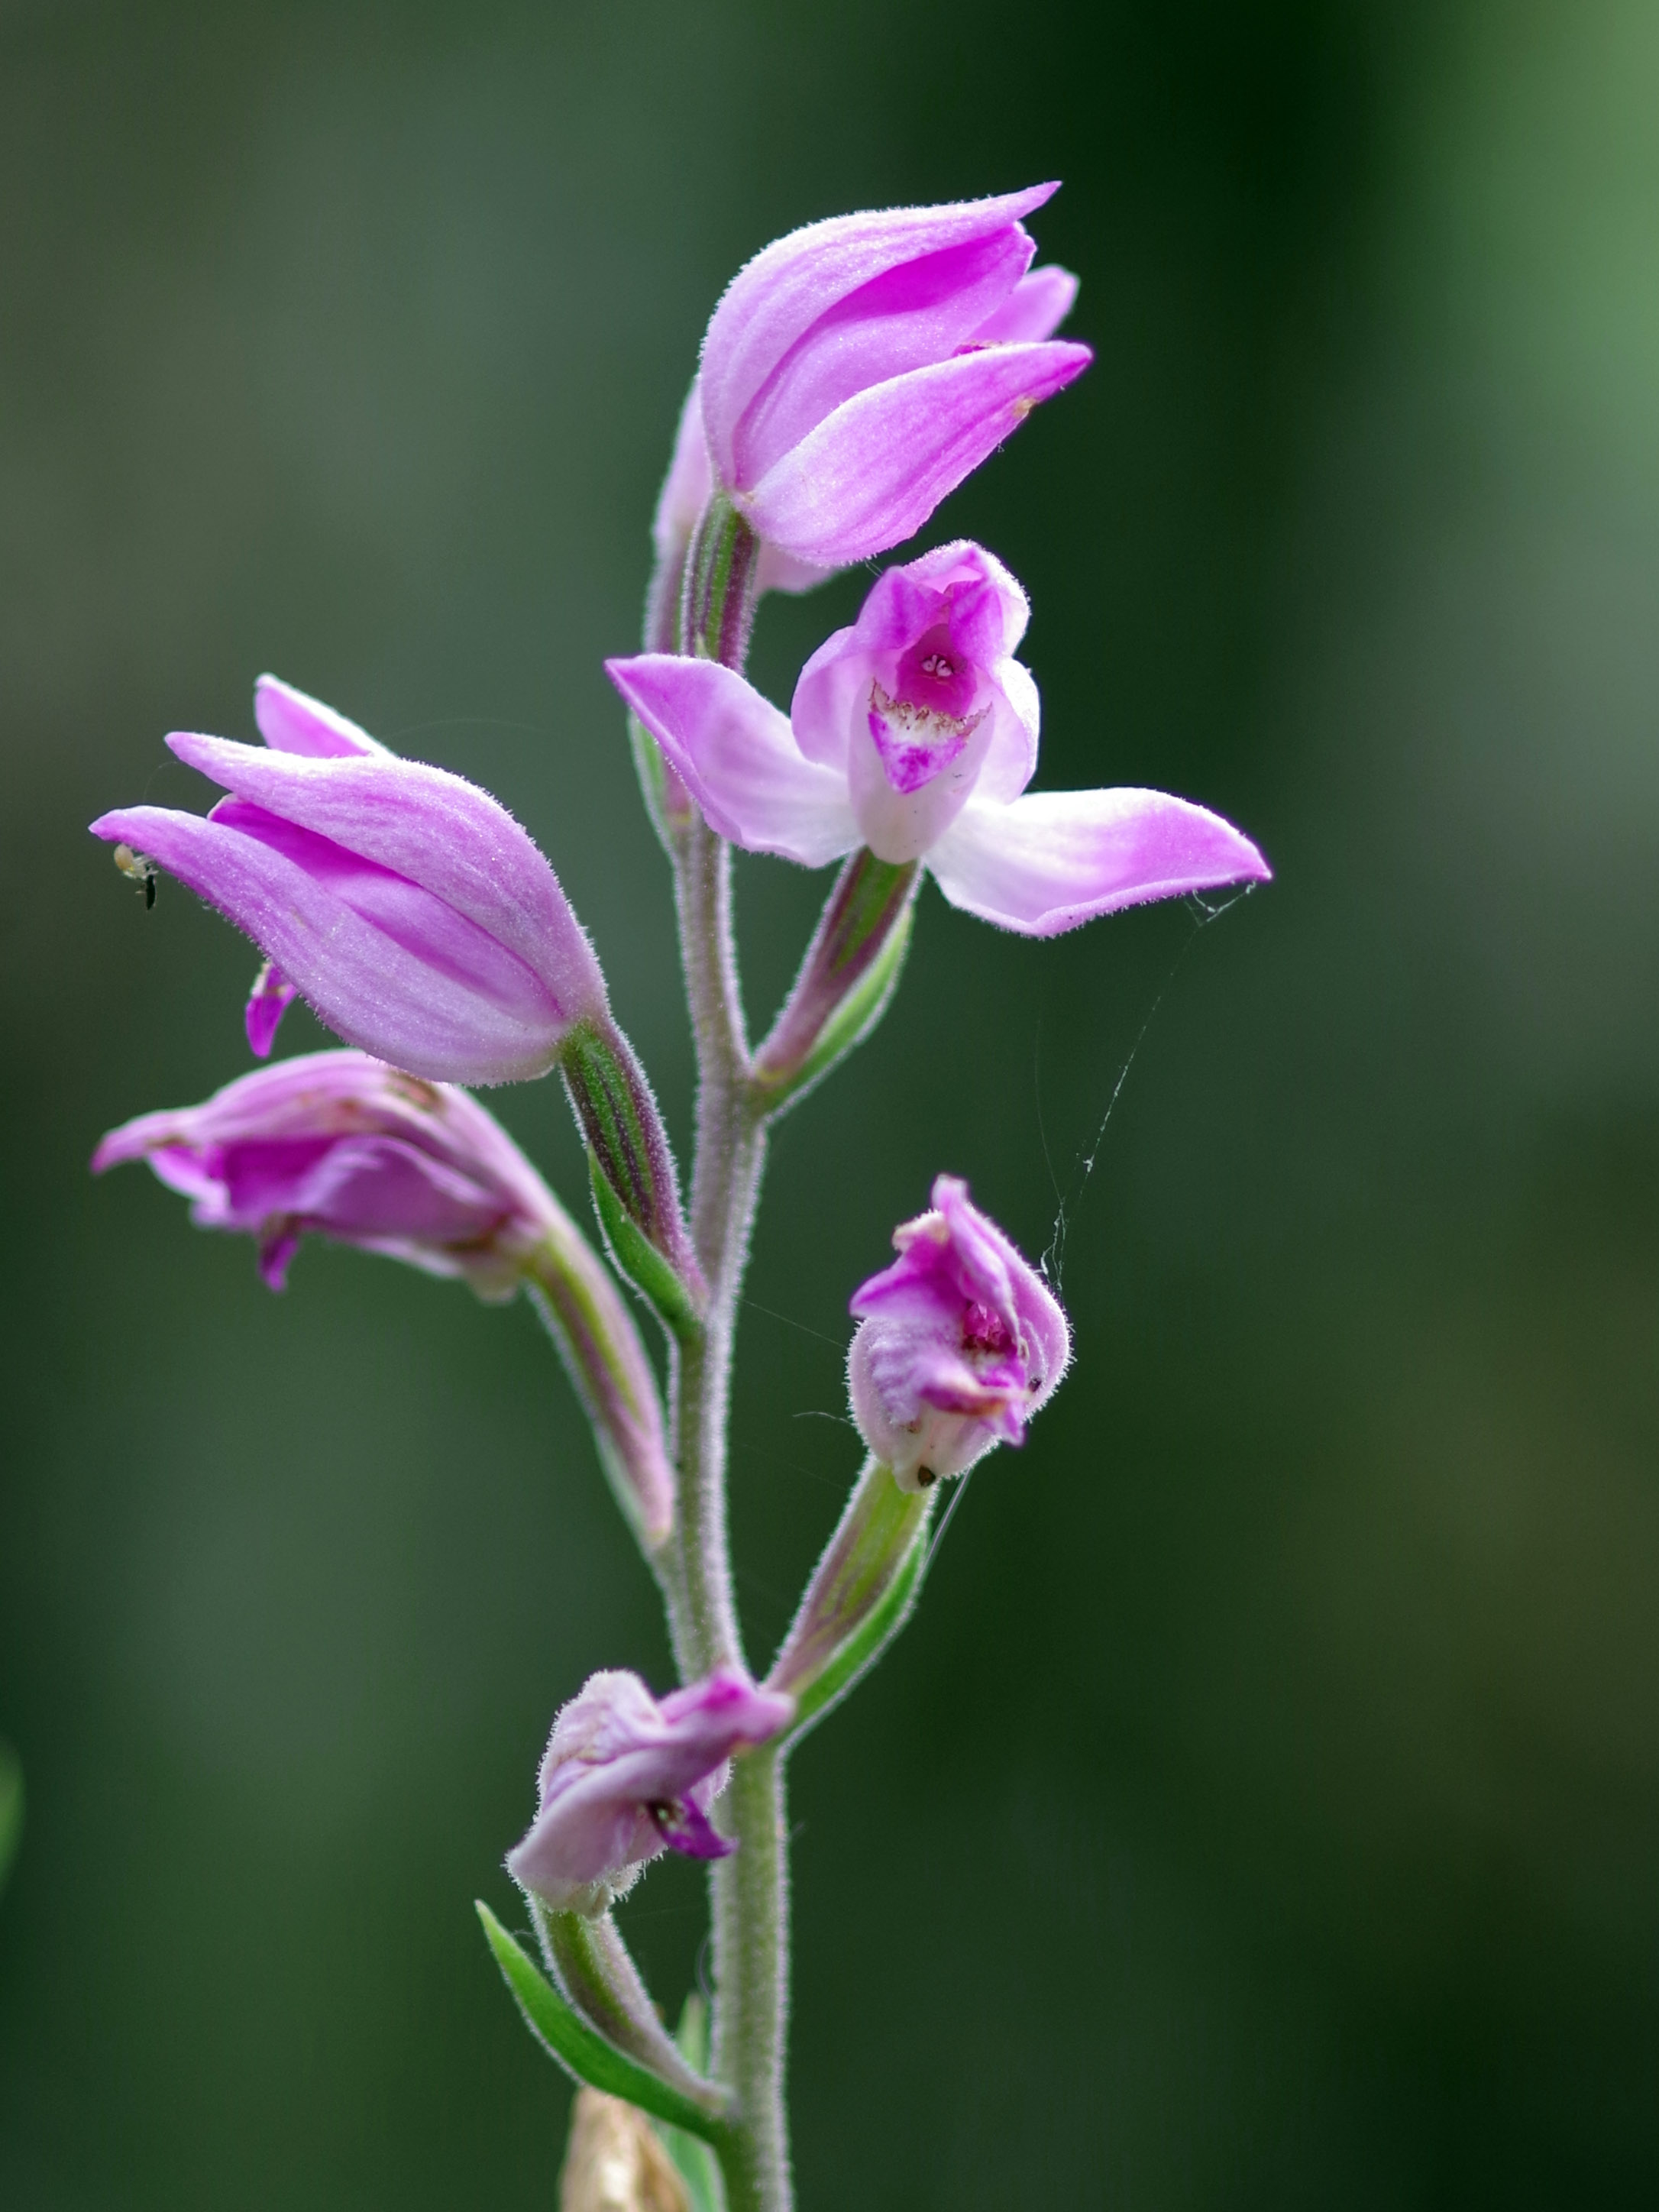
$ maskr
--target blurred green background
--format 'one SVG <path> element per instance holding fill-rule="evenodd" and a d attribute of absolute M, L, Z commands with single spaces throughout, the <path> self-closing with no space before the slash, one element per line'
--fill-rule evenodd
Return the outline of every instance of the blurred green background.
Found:
<path fill-rule="evenodd" d="M 927 894 L 902 1000 L 859 1061 L 784 1127 L 741 1340 L 732 1501 L 753 1654 L 764 1659 L 858 1458 L 840 1413 L 846 1297 L 947 1166 L 1036 1254 L 1056 1231 L 1079 1362 L 1028 1446 L 976 1474 L 906 1642 L 798 1763 L 796 2122 L 803 2209 L 1644 2207 L 1659 2201 L 1659 17 L 1648 0 L 1118 0 L 757 5 L 13 5 L 0 8 L 0 980 L 4 1017 L 0 1729 L 22 1755 L 29 1822 L 0 1914 L 0 2203 L 17 2209 L 551 2204 L 568 2090 L 523 2033 L 477 1936 L 472 1896 L 522 1917 L 499 1860 L 523 1828 L 551 1711 L 596 1665 L 667 1666 L 650 1595 L 534 1320 L 361 1255 L 308 1246 L 282 1299 L 145 1175 L 85 1176 L 101 1129 L 240 1073 L 249 949 L 174 884 L 148 915 L 83 828 L 106 805 L 206 798 L 160 741 L 179 726 L 251 737 L 251 681 L 268 666 L 509 802 L 558 865 L 679 1131 L 691 1089 L 666 890 L 599 659 L 636 637 L 650 507 L 703 321 L 728 274 L 769 237 L 825 213 L 1066 179 L 1036 222 L 1043 254 L 1077 269 L 1096 368 L 940 511 L 930 536 L 981 536 L 1029 586 L 1048 785 L 1145 781 L 1200 797 L 1260 837 L 1279 879 L 1210 926 L 1187 907 L 1126 915 L 1045 947 L 1000 938 Z M 740 873 L 751 1012 L 770 1011 L 828 880 L 757 860 Z M 641 1886 L 625 1923 L 667 2004 L 691 1983 L 702 1923 L 696 1876 L 671 1865 Z M 763 613 L 755 671 L 774 696 L 865 587 L 862 575 Z M 574 1199 L 579 1156 L 552 1083 L 491 1101 Z"/>

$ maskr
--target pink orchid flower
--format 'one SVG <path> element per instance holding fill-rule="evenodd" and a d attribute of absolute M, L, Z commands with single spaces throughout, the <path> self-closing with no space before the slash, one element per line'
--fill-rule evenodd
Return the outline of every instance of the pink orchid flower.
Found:
<path fill-rule="evenodd" d="M 309 1233 L 401 1261 L 434 1275 L 463 1279 L 483 1298 L 507 1299 L 528 1280 L 538 1291 L 574 1382 L 600 1437 L 612 1478 L 649 1544 L 663 1540 L 672 1525 L 674 1491 L 653 1376 L 640 1336 L 611 1276 L 540 1176 L 494 1117 L 465 1091 L 408 1076 L 357 1050 L 329 1050 L 289 1059 L 240 1077 L 198 1106 L 146 1114 L 107 1133 L 93 1155 L 93 1172 L 143 1159 L 165 1185 L 187 1197 L 196 1225 L 252 1236 L 265 1284 L 279 1291 L 301 1237 Z"/>
<path fill-rule="evenodd" d="M 1064 1312 L 1042 1279 L 996 1224 L 971 1204 L 966 1182 L 942 1174 L 933 1182 L 932 1210 L 896 1229 L 892 1241 L 901 1257 L 856 1291 L 849 1310 L 862 1319 L 848 1354 L 849 1390 L 854 1418 L 872 1451 L 891 1469 L 901 1487 L 915 1492 L 939 1478 L 962 1474 L 998 1443 L 1021 1444 L 1026 1424 L 1055 1389 L 1070 1359 L 1070 1332 Z"/>
<path fill-rule="evenodd" d="M 1092 359 L 1088 348 L 1048 338 L 1076 288 L 1062 270 L 1041 272 L 1038 284 L 1021 291 L 1036 247 L 1021 222 L 1059 188 L 1052 183 L 1002 197 L 940 206 L 858 213 L 811 225 L 772 243 L 743 269 L 721 299 L 705 335 L 696 387 L 706 454 L 699 464 L 695 434 L 685 428 L 665 498 L 684 505 L 702 465 L 766 544 L 820 572 L 884 551 L 920 529 L 939 502 L 997 447 L 1038 404 L 1073 380 Z"/>
<path fill-rule="evenodd" d="M 520 1885 L 554 1909 L 598 1913 L 629 1887 L 643 1864 L 668 1849 L 700 1859 L 723 1856 L 736 1847 L 709 1823 L 708 1810 L 724 1786 L 727 1760 L 740 1748 L 765 1742 L 787 1726 L 795 1712 L 793 1698 L 757 1688 L 734 1668 L 719 1668 L 703 1680 L 657 1701 L 637 1674 L 620 1670 L 599 1672 L 557 1715 L 538 1776 L 539 1808 L 535 1822 L 505 1863 Z"/>
<path fill-rule="evenodd" d="M 1025 593 L 1003 565 L 979 545 L 960 541 L 883 573 L 854 624 L 834 634 L 805 665 L 787 718 L 737 673 L 714 661 L 656 653 L 607 662 L 608 673 L 719 833 L 740 846 L 817 867 L 863 845 L 888 863 L 923 860 L 951 903 L 1003 927 L 1037 938 L 1054 935 L 1122 906 L 1270 876 L 1258 848 L 1222 817 L 1178 797 L 1137 788 L 1032 793 L 1026 790 L 1036 767 L 1040 714 L 1036 684 L 1014 653 L 1030 617 Z"/>
<path fill-rule="evenodd" d="M 148 805 L 117 811 L 92 823 L 94 836 L 129 844 L 188 884 L 253 939 L 270 965 L 257 980 L 247 1014 L 250 1042 L 266 1053 L 286 1002 L 297 992 L 343 1040 L 426 1078 L 488 1085 L 544 1074 L 573 1024 L 605 1012 L 604 980 L 591 946 L 548 863 L 527 834 L 495 799 L 456 775 L 396 757 L 341 715 L 267 675 L 256 688 L 256 718 L 268 750 L 210 736 L 176 733 L 167 739 L 173 753 L 230 792 L 206 817 Z"/>
<path fill-rule="evenodd" d="M 252 1235 L 258 1242 L 260 1272 L 270 1288 L 280 1291 L 301 1235 L 309 1231 L 397 1258 L 436 1275 L 465 1277 L 487 1296 L 508 1295 L 521 1278 L 525 1256 L 563 1212 L 536 1171 L 494 1117 L 464 1091 L 406 1076 L 363 1052 L 331 1050 L 297 1056 L 237 1079 L 198 1106 L 148 1113 L 108 1133 L 92 1158 L 94 1174 L 130 1161 L 146 1160 L 161 1182 L 190 1199 L 196 1225 Z"/>
<path fill-rule="evenodd" d="M 694 380 L 681 413 L 670 469 L 660 492 L 652 526 L 653 544 L 659 564 L 669 565 L 683 558 L 702 513 L 714 492 L 714 477 L 704 423 L 701 374 Z M 1036 343 L 1050 339 L 1076 303 L 1079 278 L 1055 264 L 1029 270 L 967 343 L 973 347 Z M 833 571 L 831 568 L 804 560 L 769 539 L 763 542 L 758 567 L 758 589 L 798 592 L 812 588 Z"/>

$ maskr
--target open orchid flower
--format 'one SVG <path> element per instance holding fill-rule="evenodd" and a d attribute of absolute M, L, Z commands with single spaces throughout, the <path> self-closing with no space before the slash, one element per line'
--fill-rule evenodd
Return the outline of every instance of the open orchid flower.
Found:
<path fill-rule="evenodd" d="M 704 337 L 697 392 L 713 488 L 727 494 L 762 541 L 811 570 L 830 569 L 884 551 L 915 533 L 941 501 L 1012 432 L 1036 404 L 1071 382 L 1092 359 L 1087 347 L 1048 337 L 1070 303 L 1070 279 L 1056 270 L 1020 296 L 1035 246 L 1022 222 L 1059 188 L 1051 183 L 999 198 L 939 206 L 859 213 L 808 226 L 769 245 L 739 272 L 720 302 Z M 702 486 L 694 434 L 684 425 L 664 503 L 683 507 Z"/>
<path fill-rule="evenodd" d="M 963 1472 L 998 1443 L 1021 1444 L 1026 1424 L 1057 1388 L 1070 1357 L 1070 1333 L 1064 1312 L 1042 1279 L 996 1224 L 971 1204 L 966 1182 L 942 1174 L 933 1182 L 932 1210 L 896 1229 L 892 1241 L 901 1257 L 856 1291 L 849 1310 L 862 1320 L 848 1355 L 849 1389 L 854 1418 L 870 1448 L 907 1490 Z"/>
<path fill-rule="evenodd" d="M 557 1715 L 538 1777 L 539 1809 L 532 1828 L 505 1862 L 520 1885 L 554 1909 L 598 1914 L 629 1887 L 643 1864 L 666 1849 L 704 1859 L 726 1856 L 735 1846 L 708 1821 L 708 1810 L 725 1785 L 726 1762 L 741 1747 L 765 1742 L 787 1725 L 794 1712 L 793 1698 L 757 1688 L 734 1668 L 720 1667 L 702 1680 L 657 1701 L 637 1675 L 622 1669 L 598 1673 Z"/>
<path fill-rule="evenodd" d="M 1013 653 L 1028 623 L 1028 601 L 1007 568 L 979 545 L 960 541 L 883 573 L 854 624 L 832 635 L 804 668 L 787 718 L 732 669 L 683 655 L 648 654 L 606 663 L 611 678 L 720 835 L 743 847 L 817 867 L 863 845 L 888 863 L 924 860 L 950 902 L 1011 931 L 1045 938 L 1124 906 L 1270 875 L 1257 848 L 1223 818 L 1178 797 L 1136 788 L 1035 793 L 1025 790 L 1036 767 L 1040 709 L 1035 683 Z"/>
<path fill-rule="evenodd" d="M 247 1012 L 250 1042 L 266 1053 L 284 1005 L 296 993 L 345 1041 L 427 1078 L 487 1085 L 539 1076 L 550 1068 L 573 1024 L 605 1013 L 605 983 L 591 946 L 548 863 L 527 834 L 490 795 L 446 770 L 397 757 L 333 711 L 266 676 L 257 687 L 256 714 L 268 750 L 205 735 L 170 735 L 170 750 L 231 793 L 205 817 L 145 805 L 106 813 L 91 826 L 96 836 L 129 843 L 198 892 L 256 942 L 266 960 Z"/>
<path fill-rule="evenodd" d="M 704 423 L 701 376 L 694 380 L 680 416 L 670 469 L 661 490 L 652 525 L 653 546 L 659 565 L 682 560 L 698 520 L 714 490 L 714 477 Z M 1056 264 L 1030 270 L 967 343 L 969 347 L 1037 343 L 1049 339 L 1072 310 L 1079 287 L 1077 277 Z M 763 540 L 759 558 L 757 590 L 806 591 L 823 580 L 833 568 L 805 561 L 769 539 Z"/>

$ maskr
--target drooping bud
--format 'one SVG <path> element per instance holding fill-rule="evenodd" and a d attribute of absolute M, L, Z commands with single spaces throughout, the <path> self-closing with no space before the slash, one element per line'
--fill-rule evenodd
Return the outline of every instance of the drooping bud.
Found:
<path fill-rule="evenodd" d="M 934 1180 L 932 1210 L 895 1230 L 893 1242 L 901 1257 L 854 1293 L 850 1310 L 862 1320 L 848 1355 L 849 1389 L 854 1416 L 871 1449 L 909 1491 L 963 1472 L 999 1443 L 1022 1443 L 1026 1424 L 1057 1387 L 1070 1358 L 1070 1334 L 1065 1314 L 1042 1279 L 996 1224 L 971 1204 L 965 1182 L 943 1174 Z"/>
<path fill-rule="evenodd" d="M 301 1237 L 309 1232 L 401 1260 L 434 1274 L 462 1278 L 483 1297 L 503 1298 L 529 1282 L 590 1419 L 612 1487 L 648 1552 L 660 1547 L 672 1527 L 674 1492 L 656 1386 L 636 1328 L 615 1285 L 578 1228 L 499 1122 L 463 1091 L 405 1075 L 365 1054 L 339 1049 L 288 1059 L 241 1077 L 197 1107 L 148 1114 L 108 1133 L 94 1155 L 94 1173 L 128 1160 L 145 1159 L 162 1182 L 188 1197 L 198 1225 L 249 1234 L 257 1240 L 264 1279 L 279 1290 Z"/>

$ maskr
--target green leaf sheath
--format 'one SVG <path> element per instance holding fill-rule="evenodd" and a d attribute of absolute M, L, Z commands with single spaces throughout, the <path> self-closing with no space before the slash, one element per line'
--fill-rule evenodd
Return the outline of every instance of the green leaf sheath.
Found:
<path fill-rule="evenodd" d="M 917 863 L 886 864 L 864 848 L 848 860 L 823 912 L 792 992 L 771 1032 L 757 1054 L 750 1087 L 757 1109 L 769 1115 L 793 1103 L 869 1034 L 883 1015 L 901 974 L 910 941 L 915 896 L 921 875 Z"/>
<path fill-rule="evenodd" d="M 652 2116 L 718 2147 L 729 2135 L 728 2124 L 704 2111 L 608 2043 L 581 2019 L 483 1901 L 475 1905 L 493 1954 L 530 2029 L 575 2079 L 631 2103 Z"/>

